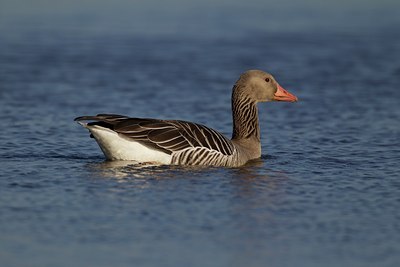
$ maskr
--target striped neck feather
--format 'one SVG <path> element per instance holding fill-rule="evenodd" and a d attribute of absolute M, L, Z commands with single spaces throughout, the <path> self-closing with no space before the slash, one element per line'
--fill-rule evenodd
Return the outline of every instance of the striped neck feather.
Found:
<path fill-rule="evenodd" d="M 232 140 L 248 139 L 252 137 L 255 137 L 257 141 L 260 141 L 260 132 L 258 118 L 258 111 L 256 101 L 249 98 L 241 93 L 237 92 L 237 90 L 233 90 L 232 97 L 232 104 L 233 126 L 233 131 Z"/>

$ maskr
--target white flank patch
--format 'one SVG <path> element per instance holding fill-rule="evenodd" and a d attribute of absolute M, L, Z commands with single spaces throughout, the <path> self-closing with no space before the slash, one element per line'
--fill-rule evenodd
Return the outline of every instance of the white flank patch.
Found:
<path fill-rule="evenodd" d="M 112 160 L 132 160 L 140 162 L 156 162 L 162 164 L 170 164 L 172 156 L 168 154 L 158 151 L 150 149 L 143 145 L 137 142 L 126 139 L 121 137 L 115 132 L 109 129 L 98 126 L 90 126 L 82 125 L 88 128 L 95 138 L 100 147 L 107 159 Z"/>

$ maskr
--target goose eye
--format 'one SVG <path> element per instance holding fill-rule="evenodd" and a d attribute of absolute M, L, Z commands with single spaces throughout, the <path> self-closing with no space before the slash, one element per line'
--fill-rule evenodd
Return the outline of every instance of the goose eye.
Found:
<path fill-rule="evenodd" d="M 266 82 L 270 82 L 270 78 L 266 78 L 265 80 Z"/>

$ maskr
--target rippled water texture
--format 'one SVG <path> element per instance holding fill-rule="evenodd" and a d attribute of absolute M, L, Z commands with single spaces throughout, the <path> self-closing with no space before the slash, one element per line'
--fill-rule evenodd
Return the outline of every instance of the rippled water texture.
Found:
<path fill-rule="evenodd" d="M 0 266 L 342 266 L 400 266 L 400 183 L 399 179 L 400 145 L 400 37 L 397 30 L 355 31 L 298 30 L 294 31 L 263 30 L 228 32 L 231 28 L 222 22 L 212 34 L 125 33 L 118 31 L 95 31 L 90 28 L 44 27 L 38 29 L 28 24 L 15 25 L 10 23 L 0 27 L 0 110 L 2 125 L 0 133 Z M 72 121 L 75 116 L 108 112 L 143 117 L 188 120 L 208 125 L 230 137 L 231 131 L 230 96 L 232 85 L 242 71 L 255 68 L 272 72 L 282 86 L 299 97 L 299 103 L 267 103 L 259 105 L 263 152 L 263 157 L 241 168 L 213 168 L 153 166 L 105 162 L 100 150 L 84 129 Z"/>

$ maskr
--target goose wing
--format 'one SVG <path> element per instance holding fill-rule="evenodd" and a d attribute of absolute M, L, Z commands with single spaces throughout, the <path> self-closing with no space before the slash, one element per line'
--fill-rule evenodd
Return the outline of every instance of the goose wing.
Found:
<path fill-rule="evenodd" d="M 93 121 L 87 124 L 88 127 L 96 125 L 110 129 L 116 132 L 121 136 L 138 142 L 150 148 L 163 151 L 170 154 L 189 148 L 206 148 L 212 151 L 218 152 L 224 155 L 232 155 L 234 148 L 230 140 L 218 132 L 206 126 L 190 122 L 174 120 L 163 120 L 143 118 L 134 118 L 113 114 L 99 114 L 95 116 L 84 116 L 74 119 L 77 121 Z"/>

